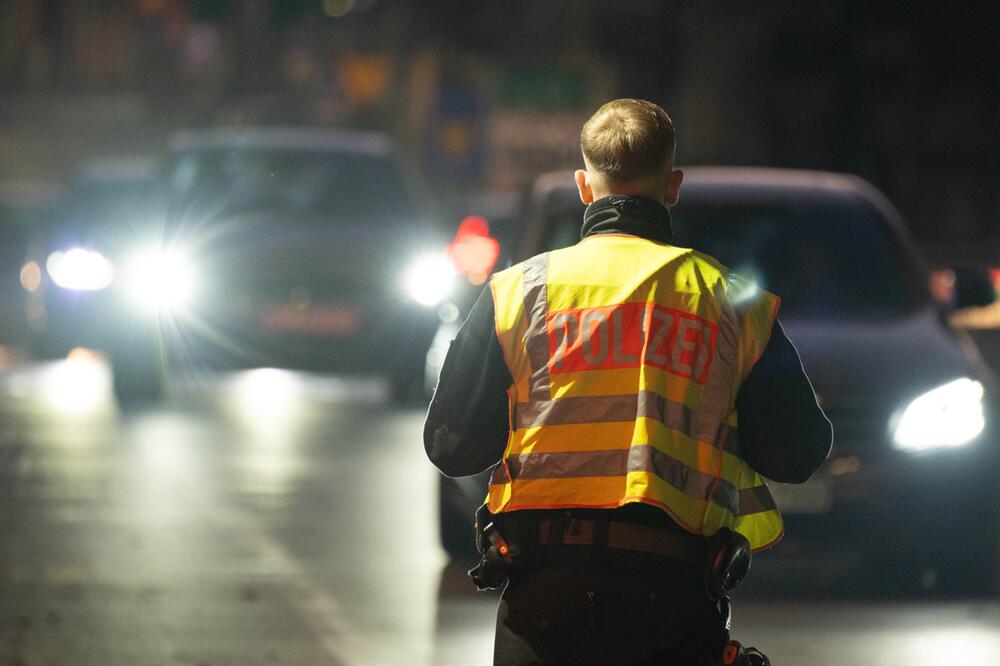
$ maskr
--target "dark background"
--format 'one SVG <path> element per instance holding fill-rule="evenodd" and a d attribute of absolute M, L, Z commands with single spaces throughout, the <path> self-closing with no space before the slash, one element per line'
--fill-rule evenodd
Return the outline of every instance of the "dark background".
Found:
<path fill-rule="evenodd" d="M 659 0 L 600 1 L 338 0 L 0 0 L 0 182 L 61 184 L 84 158 L 158 153 L 176 128 L 229 124 L 313 124 L 378 129 L 396 137 L 425 202 L 448 220 L 511 200 L 539 171 L 575 165 L 578 126 L 602 101 L 623 95 L 649 98 L 669 109 L 679 132 L 679 164 L 749 164 L 851 171 L 871 180 L 892 198 L 932 253 L 958 244 L 994 262 L 1000 201 L 1000 3 L 990 2 L 686 2 Z"/>

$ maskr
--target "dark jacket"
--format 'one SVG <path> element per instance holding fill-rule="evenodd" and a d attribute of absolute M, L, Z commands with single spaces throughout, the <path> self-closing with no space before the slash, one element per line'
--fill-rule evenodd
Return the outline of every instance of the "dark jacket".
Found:
<path fill-rule="evenodd" d="M 489 289 L 484 289 L 448 351 L 424 426 L 424 445 L 429 458 L 446 476 L 473 476 L 500 461 L 507 444 L 510 418 L 506 391 L 513 382 L 495 331 L 493 299 Z M 739 390 L 736 404 L 743 459 L 761 475 L 778 482 L 799 483 L 806 481 L 828 456 L 832 445 L 832 426 L 818 405 L 812 387 L 802 367 L 798 353 L 776 321 L 768 345 Z M 623 233 L 668 243 L 671 236 L 669 211 L 655 201 L 638 197 L 612 196 L 595 202 L 586 209 L 581 237 L 604 233 Z M 649 509 L 627 506 L 613 512 L 650 514 Z M 653 508 L 656 522 L 667 515 Z"/>

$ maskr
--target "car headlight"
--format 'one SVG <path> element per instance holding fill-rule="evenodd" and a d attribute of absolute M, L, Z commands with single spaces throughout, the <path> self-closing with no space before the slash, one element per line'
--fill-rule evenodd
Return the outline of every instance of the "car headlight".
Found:
<path fill-rule="evenodd" d="M 46 269 L 53 282 L 58 286 L 65 289 L 77 291 L 98 291 L 109 287 L 114 279 L 114 269 L 111 262 L 99 252 L 78 247 L 65 251 L 56 251 L 51 253 L 46 260 Z"/>
<path fill-rule="evenodd" d="M 198 273 L 192 261 L 184 255 L 176 251 L 156 249 L 139 252 L 127 263 L 122 276 L 123 285 L 127 295 L 134 304 L 149 313 L 175 312 L 184 308 L 190 303 L 198 284 Z"/>
<path fill-rule="evenodd" d="M 412 261 L 403 275 L 403 286 L 410 297 L 417 302 L 427 307 L 438 305 L 448 297 L 454 289 L 457 277 L 457 272 L 451 260 L 443 252 L 435 254 L 426 254 Z"/>
<path fill-rule="evenodd" d="M 916 398 L 906 407 L 895 426 L 894 433 L 894 444 L 897 449 L 916 452 L 934 449 L 964 446 L 974 440 L 985 428 L 985 415 L 983 405 L 984 389 L 981 383 L 969 378 L 961 378 L 938 387 Z"/>

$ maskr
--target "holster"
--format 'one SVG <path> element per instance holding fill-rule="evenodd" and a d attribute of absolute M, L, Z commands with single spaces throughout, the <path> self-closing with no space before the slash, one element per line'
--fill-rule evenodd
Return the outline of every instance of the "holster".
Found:
<path fill-rule="evenodd" d="M 492 515 L 485 504 L 476 511 L 476 546 L 481 558 L 476 566 L 467 572 L 479 591 L 498 589 L 504 586 L 510 580 L 515 558 L 521 553 L 517 542 L 508 542 L 495 524 Z"/>
<path fill-rule="evenodd" d="M 748 540 L 742 534 L 724 526 L 712 536 L 708 543 L 705 582 L 706 594 L 714 601 L 719 601 L 738 587 L 749 571 L 752 551 Z"/>

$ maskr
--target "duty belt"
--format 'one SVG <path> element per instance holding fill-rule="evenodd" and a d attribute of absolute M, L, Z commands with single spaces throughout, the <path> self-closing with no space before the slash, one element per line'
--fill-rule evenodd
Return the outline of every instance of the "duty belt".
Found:
<path fill-rule="evenodd" d="M 704 566 L 708 541 L 704 538 L 679 529 L 653 527 L 615 521 L 568 518 L 555 519 L 543 518 L 537 521 L 537 544 L 541 546 L 576 545 L 603 547 L 648 553 L 700 566 Z M 522 535 L 524 526 L 522 522 L 519 526 Z"/>

